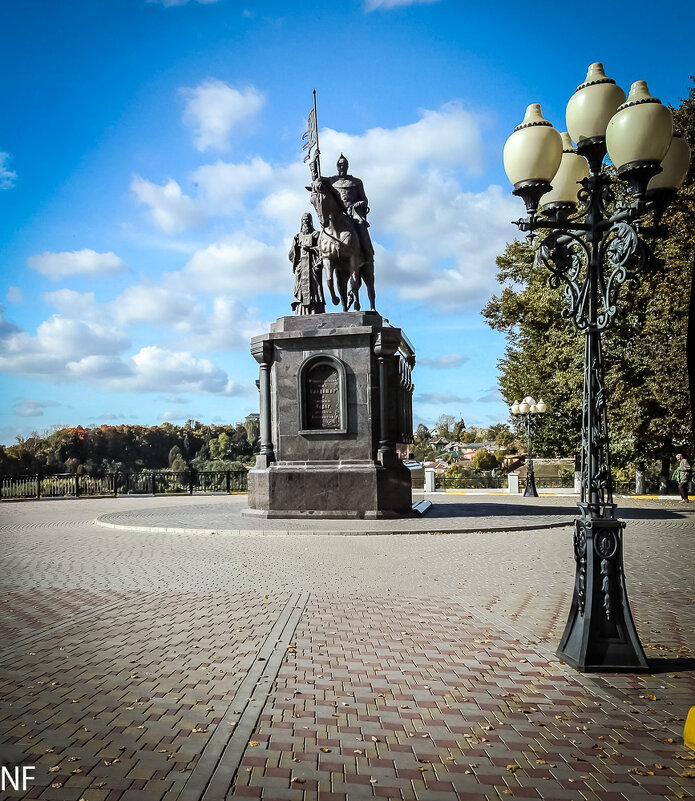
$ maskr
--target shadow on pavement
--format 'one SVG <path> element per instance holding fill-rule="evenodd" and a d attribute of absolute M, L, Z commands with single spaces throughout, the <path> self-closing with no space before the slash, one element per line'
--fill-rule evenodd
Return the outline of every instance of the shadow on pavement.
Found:
<path fill-rule="evenodd" d="M 658 658 L 648 658 L 651 674 L 667 673 L 683 671 L 695 671 L 695 658 L 689 657 L 662 657 Z"/>
<path fill-rule="evenodd" d="M 572 517 L 576 515 L 577 510 L 575 505 L 520 505 L 507 503 L 455 502 L 438 503 L 435 497 L 431 510 L 427 514 L 427 518 L 454 518 L 498 516 L 511 517 L 539 516 Z"/>
<path fill-rule="evenodd" d="M 532 499 L 521 502 L 491 502 L 476 500 L 441 501 L 435 497 L 430 496 L 433 506 L 427 514 L 427 518 L 458 518 L 495 516 L 516 517 L 539 516 L 567 517 L 571 520 L 579 514 L 575 500 L 571 499 L 550 504 Z M 618 518 L 628 520 L 634 519 L 651 520 L 677 520 L 690 521 L 695 519 L 695 510 L 660 508 L 621 504 L 616 511 Z"/>
<path fill-rule="evenodd" d="M 619 506 L 617 511 L 620 518 L 627 519 L 646 519 L 661 520 L 668 519 L 693 520 L 694 514 L 678 509 L 649 508 L 644 506 L 636 507 L 629 507 Z"/>

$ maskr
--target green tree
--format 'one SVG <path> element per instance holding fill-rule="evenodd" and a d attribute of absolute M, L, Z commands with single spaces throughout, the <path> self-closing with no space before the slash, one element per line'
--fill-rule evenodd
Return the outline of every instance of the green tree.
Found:
<path fill-rule="evenodd" d="M 169 469 L 174 469 L 173 464 L 178 460 L 183 460 L 181 449 L 178 445 L 173 445 L 168 454 L 168 465 Z"/>
<path fill-rule="evenodd" d="M 471 463 L 474 470 L 491 470 L 499 466 L 499 463 L 495 455 L 490 453 L 486 448 L 480 448 L 476 450 Z"/>
<path fill-rule="evenodd" d="M 188 466 L 182 454 L 179 452 L 171 462 L 169 466 L 170 470 L 178 472 L 183 472 L 187 470 Z"/>
<path fill-rule="evenodd" d="M 421 445 L 424 443 L 426 443 L 429 437 L 429 429 L 424 424 L 420 423 L 417 427 L 416 431 L 414 435 L 414 440 L 416 444 Z"/>
<path fill-rule="evenodd" d="M 452 415 L 442 414 L 436 419 L 435 426 L 439 436 L 450 440 L 452 436 L 452 432 L 451 430 L 456 421 Z"/>
<path fill-rule="evenodd" d="M 457 464 L 453 464 L 447 469 L 445 474 L 446 478 L 455 479 L 460 479 L 465 477 L 465 469 L 461 465 Z"/>
<path fill-rule="evenodd" d="M 247 434 L 247 441 L 253 446 L 255 446 L 259 439 L 260 435 L 260 421 L 258 417 L 254 417 L 248 416 L 243 424 Z"/>
<path fill-rule="evenodd" d="M 210 440 L 209 447 L 210 456 L 212 460 L 223 459 L 228 458 L 230 447 L 230 438 L 228 434 L 224 432 L 214 439 Z"/>
<path fill-rule="evenodd" d="M 452 439 L 457 442 L 461 442 L 463 435 L 465 431 L 465 421 L 461 418 L 454 423 L 452 431 Z"/>
<path fill-rule="evenodd" d="M 516 442 L 516 435 L 505 425 L 502 430 L 499 430 L 495 437 L 495 443 L 499 448 L 503 448 L 509 451 L 513 449 Z"/>

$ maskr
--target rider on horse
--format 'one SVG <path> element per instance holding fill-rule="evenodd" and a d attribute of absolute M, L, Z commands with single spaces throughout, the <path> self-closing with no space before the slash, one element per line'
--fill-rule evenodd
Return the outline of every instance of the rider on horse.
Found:
<path fill-rule="evenodd" d="M 342 152 L 337 162 L 338 175 L 331 177 L 327 179 L 336 190 L 340 196 L 347 213 L 355 223 L 365 261 L 371 261 L 373 266 L 374 250 L 368 230 L 369 224 L 366 219 L 369 211 L 368 201 L 364 189 L 362 180 L 348 174 L 349 162 Z"/>
<path fill-rule="evenodd" d="M 360 284 L 364 281 L 366 287 L 371 309 L 375 311 L 374 272 L 374 250 L 368 230 L 369 224 L 366 218 L 369 211 L 368 201 L 364 189 L 362 181 L 348 173 L 348 161 L 342 153 L 337 162 L 338 175 L 324 178 L 320 175 L 317 159 L 313 159 L 310 163 L 312 178 L 312 193 L 330 192 L 336 198 L 348 229 L 352 229 L 356 233 L 359 247 L 359 264 L 354 272 L 350 287 L 351 303 L 355 300 L 355 307 L 359 309 L 358 293 Z M 329 287 L 335 303 L 337 301 L 329 279 Z M 327 264 L 328 276 L 332 275 L 332 270 Z"/>

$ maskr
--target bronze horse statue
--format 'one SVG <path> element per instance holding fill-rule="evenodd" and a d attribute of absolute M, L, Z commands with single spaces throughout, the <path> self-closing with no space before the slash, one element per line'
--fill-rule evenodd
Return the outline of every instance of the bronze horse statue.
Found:
<path fill-rule="evenodd" d="M 352 304 L 356 312 L 361 309 L 359 298 L 359 290 L 362 283 L 362 268 L 368 260 L 362 250 L 358 233 L 355 224 L 348 214 L 339 194 L 327 179 L 319 176 L 312 181 L 311 187 L 307 187 L 311 192 L 311 202 L 316 211 L 322 230 L 319 236 L 318 246 L 327 277 L 327 283 L 334 305 L 341 303 L 343 311 L 348 311 Z M 370 301 L 371 309 L 375 310 L 374 301 L 373 276 L 364 276 Z M 337 281 L 337 295 L 335 285 Z"/>

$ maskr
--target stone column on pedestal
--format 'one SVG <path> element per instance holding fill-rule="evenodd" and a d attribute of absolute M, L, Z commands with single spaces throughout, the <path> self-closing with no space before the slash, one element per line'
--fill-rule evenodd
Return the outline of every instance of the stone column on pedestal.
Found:
<path fill-rule="evenodd" d="M 382 329 L 375 337 L 374 352 L 378 359 L 379 375 L 379 414 L 380 426 L 379 447 L 377 453 L 377 460 L 384 466 L 389 466 L 398 460 L 394 443 L 391 436 L 392 424 L 392 400 L 390 391 L 393 369 L 393 358 L 398 348 L 400 340 L 400 331 L 396 329 Z"/>
<path fill-rule="evenodd" d="M 267 468 L 275 459 L 271 430 L 271 397 L 270 374 L 273 358 L 273 346 L 271 342 L 265 341 L 252 343 L 251 352 L 253 356 L 259 364 L 260 417 L 260 452 L 255 463 L 257 468 Z"/>

